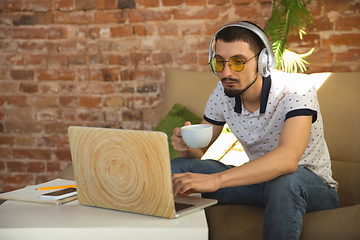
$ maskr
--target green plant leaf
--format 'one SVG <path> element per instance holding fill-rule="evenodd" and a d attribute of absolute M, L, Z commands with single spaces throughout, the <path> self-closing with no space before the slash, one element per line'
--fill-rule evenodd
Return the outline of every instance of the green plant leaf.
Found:
<path fill-rule="evenodd" d="M 288 69 L 292 71 L 297 71 L 297 65 L 302 71 L 306 70 L 304 57 L 300 57 L 296 56 L 294 52 L 286 52 L 285 47 L 288 35 L 293 31 L 298 31 L 301 40 L 304 34 L 306 34 L 305 30 L 308 25 L 312 24 L 312 18 L 310 14 L 305 7 L 311 0 L 273 0 L 273 11 L 272 15 L 270 19 L 267 23 L 264 30 L 269 39 L 269 40 L 273 42 L 272 46 L 273 48 L 274 54 L 277 60 L 277 69 Z M 290 56 L 283 60 L 285 52 Z M 314 50 L 310 50 L 307 54 L 310 55 Z M 296 63 L 289 63 L 291 58 Z"/>
<path fill-rule="evenodd" d="M 310 64 L 304 59 L 307 57 L 312 54 L 315 48 L 312 48 L 311 50 L 306 53 L 302 54 L 299 54 L 294 52 L 287 49 L 285 49 L 280 64 L 280 69 L 286 72 L 293 73 L 297 73 L 299 68 L 301 72 L 305 72 L 307 69 L 305 65 L 306 64 Z"/>

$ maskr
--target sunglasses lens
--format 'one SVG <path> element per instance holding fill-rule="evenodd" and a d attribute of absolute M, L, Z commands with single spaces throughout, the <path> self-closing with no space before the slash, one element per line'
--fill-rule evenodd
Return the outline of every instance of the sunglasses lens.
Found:
<path fill-rule="evenodd" d="M 217 57 L 213 57 L 210 62 L 210 65 L 213 71 L 220 72 L 222 71 L 224 67 L 224 63 L 222 59 Z"/>
<path fill-rule="evenodd" d="M 233 68 L 233 70 L 238 72 L 243 70 L 244 66 L 244 62 L 243 61 L 240 57 L 234 56 L 229 59 L 229 64 L 231 68 L 232 70 Z"/>

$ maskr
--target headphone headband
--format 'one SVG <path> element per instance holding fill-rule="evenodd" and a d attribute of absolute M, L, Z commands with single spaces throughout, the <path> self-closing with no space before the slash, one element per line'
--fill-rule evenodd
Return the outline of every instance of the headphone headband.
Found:
<path fill-rule="evenodd" d="M 276 59 L 273 52 L 270 42 L 267 37 L 262 31 L 261 29 L 250 23 L 246 22 L 235 22 L 226 25 L 220 28 L 213 36 L 210 43 L 209 48 L 209 60 L 208 62 L 210 63 L 211 58 L 215 56 L 215 46 L 216 42 L 214 41 L 219 32 L 223 29 L 232 26 L 241 27 L 249 30 L 256 34 L 262 41 L 264 44 L 266 48 L 263 49 L 260 53 L 258 62 L 258 66 L 259 72 L 262 77 L 266 77 L 270 75 L 271 71 L 275 69 L 276 65 Z M 214 72 L 217 76 L 217 72 L 213 71 L 210 65 L 209 63 L 209 66 L 212 72 Z"/>

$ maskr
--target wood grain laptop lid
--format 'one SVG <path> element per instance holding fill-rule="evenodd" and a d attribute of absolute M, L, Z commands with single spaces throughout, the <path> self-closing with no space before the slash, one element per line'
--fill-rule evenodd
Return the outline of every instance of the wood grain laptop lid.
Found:
<path fill-rule="evenodd" d="M 173 218 L 175 214 L 171 180 L 170 162 L 167 138 L 166 133 L 158 132 L 99 128 L 79 127 L 72 126 L 68 129 L 74 173 L 78 191 L 78 199 L 81 204 L 144 214 L 169 218 Z"/>

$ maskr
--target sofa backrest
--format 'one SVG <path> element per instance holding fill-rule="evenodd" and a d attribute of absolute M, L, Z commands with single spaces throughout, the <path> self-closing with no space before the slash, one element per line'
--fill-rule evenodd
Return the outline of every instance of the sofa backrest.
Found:
<path fill-rule="evenodd" d="M 211 72 L 197 72 L 174 69 L 166 69 L 166 77 L 164 99 L 162 110 L 162 114 L 161 119 L 168 113 L 175 103 L 178 103 L 184 106 L 198 116 L 203 118 L 203 114 L 207 100 L 211 93 L 214 89 L 219 79 L 216 75 Z"/>
<path fill-rule="evenodd" d="M 332 162 L 333 177 L 339 184 L 340 206 L 346 206 L 360 204 L 360 189 L 359 185 L 360 181 L 360 72 L 353 72 L 351 73 L 317 73 L 310 76 L 313 81 L 324 80 L 323 84 L 318 89 L 318 97 L 324 122 L 324 126 L 325 138 L 329 149 Z"/>
<path fill-rule="evenodd" d="M 301 74 L 289 74 L 285 76 L 290 79 L 288 80 L 310 82 L 316 86 L 318 90 L 318 97 L 324 122 L 325 136 L 329 149 L 332 160 L 332 167 L 334 179 L 339 182 L 340 206 L 347 206 L 356 204 L 360 204 L 360 188 L 358 184 L 360 183 L 360 73 L 316 73 L 311 75 Z M 202 117 L 207 100 L 219 80 L 217 76 L 210 72 L 196 72 L 173 69 L 166 70 L 166 80 L 162 118 L 166 115 L 175 103 L 181 104 L 200 117 Z"/>

